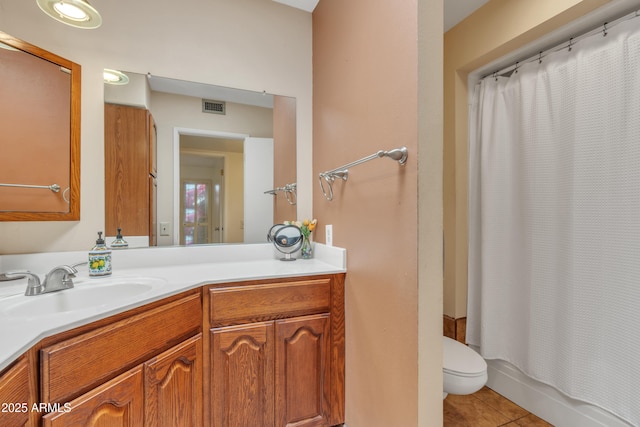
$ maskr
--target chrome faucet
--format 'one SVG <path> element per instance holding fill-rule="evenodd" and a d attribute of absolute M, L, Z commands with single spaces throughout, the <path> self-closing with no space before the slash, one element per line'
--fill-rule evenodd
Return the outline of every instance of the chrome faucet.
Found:
<path fill-rule="evenodd" d="M 5 274 L 8 277 L 28 277 L 28 282 L 25 294 L 27 296 L 32 296 L 73 288 L 74 285 L 72 280 L 78 272 L 76 268 L 81 265 L 86 264 L 86 262 L 70 265 L 64 265 L 53 268 L 50 272 L 46 274 L 44 281 L 41 282 L 38 275 L 28 271 L 9 272 Z"/>

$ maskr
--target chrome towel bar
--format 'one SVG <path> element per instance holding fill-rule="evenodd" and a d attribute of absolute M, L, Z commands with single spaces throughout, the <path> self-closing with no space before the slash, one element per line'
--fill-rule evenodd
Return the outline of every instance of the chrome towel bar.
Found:
<path fill-rule="evenodd" d="M 58 184 L 53 184 L 48 186 L 46 185 L 38 185 L 16 184 L 12 184 L 0 183 L 0 186 L 7 187 L 33 188 L 40 189 L 48 189 L 52 191 L 53 192 L 59 192 L 61 188 Z"/>
<path fill-rule="evenodd" d="M 348 169 L 352 167 L 369 161 L 377 158 L 388 157 L 399 162 L 402 166 L 405 164 L 408 156 L 408 149 L 404 146 L 402 147 L 387 151 L 381 150 L 373 154 L 358 160 L 328 171 L 323 172 L 319 174 L 319 180 L 322 191 L 326 199 L 330 201 L 333 200 L 333 194 L 332 185 L 336 178 L 347 181 L 348 177 Z M 328 193 L 325 188 L 323 180 L 327 183 Z"/>
<path fill-rule="evenodd" d="M 271 190 L 265 191 L 264 194 L 270 194 L 276 196 L 279 191 L 284 192 L 287 202 L 291 205 L 296 205 L 297 201 L 297 183 L 286 184 L 286 185 L 282 187 L 277 187 Z"/>

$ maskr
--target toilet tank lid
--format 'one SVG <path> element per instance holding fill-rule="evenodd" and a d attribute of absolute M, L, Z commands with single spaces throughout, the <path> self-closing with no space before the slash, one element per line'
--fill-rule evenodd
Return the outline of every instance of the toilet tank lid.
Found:
<path fill-rule="evenodd" d="M 472 349 L 465 345 L 457 341 L 447 337 L 443 337 L 443 369 L 450 372 L 456 372 L 462 374 L 476 374 L 486 371 L 487 365 L 484 359 Z"/>

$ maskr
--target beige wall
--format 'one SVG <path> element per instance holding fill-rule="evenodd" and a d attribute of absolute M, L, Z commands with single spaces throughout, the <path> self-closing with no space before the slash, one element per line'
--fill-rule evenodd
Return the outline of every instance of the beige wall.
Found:
<path fill-rule="evenodd" d="M 468 230 L 467 221 L 468 103 L 467 80 L 469 73 L 500 58 L 508 53 L 520 48 L 609 2 L 609 0 L 539 0 L 533 1 L 491 0 L 475 13 L 446 33 L 444 39 L 444 209 L 445 250 L 444 314 L 454 318 L 466 317 L 467 281 L 467 248 Z"/>
<path fill-rule="evenodd" d="M 442 0 L 425 0 L 418 2 L 390 2 L 386 0 L 322 0 L 313 14 L 313 115 L 314 119 L 313 176 L 376 152 L 406 145 L 409 151 L 408 163 L 403 166 L 389 159 L 377 159 L 350 169 L 348 182 L 335 182 L 333 202 L 326 201 L 321 191 L 314 191 L 313 215 L 320 221 L 315 240 L 324 241 L 324 225 L 333 224 L 334 244 L 348 250 L 348 271 L 346 285 L 346 421 L 348 426 L 436 426 L 442 423 L 442 374 L 441 365 L 442 305 L 442 228 L 441 158 L 442 124 Z"/>
<path fill-rule="evenodd" d="M 57 22 L 40 11 L 34 1 L 0 0 L 0 28 L 7 33 L 78 63 L 82 66 L 81 179 L 81 220 L 77 222 L 0 222 L 0 254 L 90 249 L 96 232 L 104 228 L 104 162 L 103 153 L 104 125 L 102 68 L 114 68 L 145 74 L 149 72 L 156 75 L 295 97 L 297 101 L 297 161 L 300 166 L 298 208 L 305 216 L 311 213 L 311 99 L 312 85 L 311 14 L 268 0 L 182 0 L 178 8 L 150 0 L 127 2 L 127 14 L 122 14 L 122 2 L 104 1 L 94 5 L 102 13 L 103 25 L 95 30 L 76 29 Z"/>
<path fill-rule="evenodd" d="M 227 102 L 225 115 L 202 113 L 202 106 L 200 98 L 156 92 L 151 92 L 150 108 L 157 126 L 158 174 L 158 207 L 157 218 L 158 222 L 176 223 L 174 216 L 175 187 L 174 178 L 174 127 L 196 129 L 203 132 L 224 132 L 250 135 L 254 137 L 273 137 L 273 109 Z M 243 216 L 242 206 L 240 206 L 239 215 L 236 211 L 233 216 L 225 216 L 226 220 L 230 221 L 234 218 L 241 218 L 234 221 L 233 227 L 228 223 L 226 229 L 230 234 L 225 242 L 243 242 L 241 223 Z M 171 245 L 179 230 L 172 230 L 172 236 L 158 236 L 158 246 Z M 226 197 L 230 198 L 235 193 L 227 190 Z M 242 190 L 242 180 L 238 184 Z M 240 194 L 245 194 L 241 189 Z"/>

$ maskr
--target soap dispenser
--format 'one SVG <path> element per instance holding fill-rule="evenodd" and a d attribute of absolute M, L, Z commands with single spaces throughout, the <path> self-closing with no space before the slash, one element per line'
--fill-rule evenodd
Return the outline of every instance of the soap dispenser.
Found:
<path fill-rule="evenodd" d="M 121 233 L 121 227 L 116 230 L 118 231 L 117 235 L 115 239 L 111 244 L 110 247 L 113 249 L 123 249 L 128 248 L 128 242 L 125 241 Z"/>
<path fill-rule="evenodd" d="M 101 277 L 111 275 L 112 271 L 111 260 L 111 251 L 108 249 L 102 236 L 102 232 L 98 232 L 98 239 L 96 240 L 96 244 L 89 253 L 89 276 L 94 277 Z"/>

